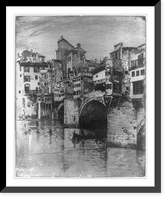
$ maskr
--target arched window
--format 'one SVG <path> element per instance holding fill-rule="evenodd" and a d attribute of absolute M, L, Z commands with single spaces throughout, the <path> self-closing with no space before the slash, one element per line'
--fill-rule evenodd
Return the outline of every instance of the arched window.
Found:
<path fill-rule="evenodd" d="M 25 84 L 24 89 L 25 89 L 25 93 L 28 94 L 29 94 L 30 89 L 30 85 L 29 84 Z"/>

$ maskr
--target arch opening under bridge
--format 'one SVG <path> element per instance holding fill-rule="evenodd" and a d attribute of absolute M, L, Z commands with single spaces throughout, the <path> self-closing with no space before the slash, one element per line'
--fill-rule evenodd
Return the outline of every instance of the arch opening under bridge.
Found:
<path fill-rule="evenodd" d="M 80 110 L 79 115 L 79 124 L 80 128 L 86 129 L 90 129 L 98 131 L 97 132 L 98 134 L 107 133 L 107 109 L 105 104 L 104 101 L 97 100 L 95 99 L 91 99 L 83 104 Z M 100 131 L 100 133 L 99 133 L 98 132 Z"/>

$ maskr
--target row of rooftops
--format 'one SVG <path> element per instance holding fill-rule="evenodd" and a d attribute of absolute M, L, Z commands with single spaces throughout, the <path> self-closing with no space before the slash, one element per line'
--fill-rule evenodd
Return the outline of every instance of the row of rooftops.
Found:
<path fill-rule="evenodd" d="M 117 45 L 120 45 L 121 49 L 122 47 L 122 52 L 128 51 L 132 51 L 132 50 L 136 51 L 136 49 L 138 53 L 138 50 L 143 49 L 145 49 L 145 44 L 143 44 L 137 47 L 125 47 L 121 46 L 124 44 L 122 43 L 120 43 L 116 45 L 114 47 L 114 51 L 111 52 L 110 54 L 111 54 L 119 50 L 117 48 L 116 49 Z"/>
<path fill-rule="evenodd" d="M 122 52 L 126 51 L 139 50 L 145 49 L 145 44 L 143 44 L 137 47 L 123 47 L 123 43 L 119 43 L 114 46 L 114 51 L 111 52 L 110 54 L 111 54 L 116 51 L 120 48 L 122 48 Z M 40 66 L 38 67 L 42 66 L 45 67 L 52 61 L 61 63 L 63 61 L 56 59 L 52 59 L 51 61 L 45 62 L 21 62 L 21 66 Z M 93 61 L 87 60 L 86 61 L 89 65 L 90 66 L 94 65 L 93 66 L 97 65 L 96 70 L 95 68 L 92 72 L 93 75 L 105 69 L 105 65 L 101 65 L 100 63 L 94 63 Z M 45 58 L 46 57 L 42 55 L 34 52 L 32 50 L 30 51 L 27 49 L 22 52 L 22 57 L 21 61 L 25 61 L 23 60 L 26 59 L 26 56 L 24 57 L 25 54 L 27 54 L 33 57 L 41 57 Z M 71 44 L 62 36 L 61 39 L 58 40 L 58 43 L 62 41 L 64 41 L 69 44 L 72 48 L 69 52 L 71 51 L 75 51 L 75 52 L 79 49 L 83 51 L 84 53 L 87 52 L 83 49 L 81 47 L 80 43 L 77 43 L 77 47 L 75 47 Z"/>
<path fill-rule="evenodd" d="M 32 48 L 29 52 L 28 48 L 26 51 L 25 49 L 22 53 L 22 55 L 23 57 L 25 53 L 26 55 L 26 53 L 33 57 L 37 57 L 36 56 L 45 58 L 46 57 L 42 55 L 37 52 L 33 52 Z"/>
<path fill-rule="evenodd" d="M 31 67 L 48 67 L 48 63 L 46 62 L 38 62 L 34 63 L 28 62 L 22 62 L 21 61 L 20 66 L 26 67 L 30 66 Z"/>

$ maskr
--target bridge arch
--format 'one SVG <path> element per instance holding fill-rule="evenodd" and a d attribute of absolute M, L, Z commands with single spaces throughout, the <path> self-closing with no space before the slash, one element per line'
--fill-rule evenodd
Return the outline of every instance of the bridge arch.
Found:
<path fill-rule="evenodd" d="M 64 103 L 60 103 L 62 104 L 59 104 L 58 108 L 58 112 L 60 110 L 63 105 L 64 107 Z"/>
<path fill-rule="evenodd" d="M 82 111 L 86 105 L 90 102 L 94 101 L 95 102 L 99 102 L 105 106 L 106 108 L 106 105 L 104 101 L 104 98 L 102 97 L 90 97 L 92 98 L 87 98 L 82 104 L 80 107 L 79 112 L 79 117 L 81 115 Z"/>
<path fill-rule="evenodd" d="M 84 128 L 93 129 L 100 129 L 104 127 L 107 127 L 107 110 L 106 106 L 104 102 L 104 99 L 98 98 L 90 98 L 85 100 L 81 106 L 79 112 L 79 123 L 80 127 Z"/>
<path fill-rule="evenodd" d="M 61 122 L 62 124 L 64 121 L 64 103 L 61 103 L 58 107 L 58 118 Z"/>

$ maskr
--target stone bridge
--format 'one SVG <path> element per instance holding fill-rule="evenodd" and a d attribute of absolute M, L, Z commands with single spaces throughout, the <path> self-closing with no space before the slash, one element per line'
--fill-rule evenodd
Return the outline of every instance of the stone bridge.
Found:
<path fill-rule="evenodd" d="M 83 98 L 80 102 L 76 99 L 71 98 L 67 99 L 64 99 L 64 103 L 60 103 L 58 107 L 58 111 L 63 109 L 63 118 L 65 127 L 79 127 L 83 122 L 87 124 L 90 120 L 93 125 L 94 123 L 94 119 L 99 120 L 95 124 L 101 125 L 101 122 L 107 124 L 107 146 L 122 147 L 137 148 L 144 148 L 144 139 L 145 137 L 144 124 L 145 123 L 144 118 L 145 112 L 142 108 L 141 112 L 137 111 L 135 107 L 133 106 L 132 102 L 120 99 L 121 100 L 112 98 L 111 97 L 110 106 L 107 103 L 106 98 L 103 92 L 92 92 Z"/>
<path fill-rule="evenodd" d="M 104 93 L 98 93 L 94 92 L 96 93 L 91 93 L 82 103 L 79 108 L 79 116 L 80 116 L 84 108 L 89 102 L 94 101 L 100 102 L 102 104 L 106 107 L 106 105 L 104 99 Z"/>

